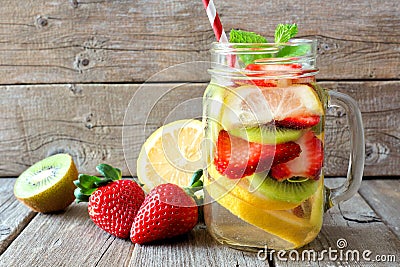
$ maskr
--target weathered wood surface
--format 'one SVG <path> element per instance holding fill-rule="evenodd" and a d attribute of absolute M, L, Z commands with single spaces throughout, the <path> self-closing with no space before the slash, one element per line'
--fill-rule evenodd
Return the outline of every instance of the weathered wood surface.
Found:
<path fill-rule="evenodd" d="M 400 192 L 400 180 L 366 180 L 365 182 L 364 180 L 360 189 L 360 193 L 367 202 L 383 220 L 388 227 L 400 238 L 400 218 L 399 214 Z"/>
<path fill-rule="evenodd" d="M 109 84 L 99 85 L 56 85 L 6 86 L 0 87 L 0 106 L 7 107 L 0 114 L 0 176 L 17 176 L 31 164 L 49 155 L 60 152 L 70 153 L 74 158 L 81 172 L 93 173 L 97 164 L 104 162 L 121 167 L 125 175 L 130 175 L 124 159 L 124 151 L 133 175 L 136 175 L 136 158 L 145 139 L 152 131 L 166 122 L 178 119 L 197 117 L 201 115 L 201 98 L 207 83 L 198 83 L 194 84 L 147 84 L 144 88 L 134 84 L 118 85 Z M 358 101 L 363 114 L 366 137 L 366 163 L 365 176 L 400 175 L 400 147 L 398 126 L 400 125 L 400 101 L 400 82 L 322 82 L 322 86 L 350 94 Z M 346 129 L 346 118 L 341 110 L 330 110 L 326 131 L 326 174 L 332 176 L 346 174 L 348 158 L 348 133 Z M 125 127 L 125 152 L 122 145 L 122 136 L 124 115 L 130 101 L 136 92 L 144 93 L 140 98 L 136 96 L 132 102 L 135 106 L 129 117 L 131 121 Z M 146 133 L 144 126 L 147 119 Z"/>
<path fill-rule="evenodd" d="M 144 81 L 156 72 L 175 64 L 197 60 L 208 60 L 210 45 L 215 39 L 201 2 L 174 0 L 161 1 L 156 0 L 138 1 L 91 1 L 87 0 L 55 1 L 36 0 L 18 1 L 4 0 L 0 12 L 0 35 L 2 39 L 0 46 L 0 84 L 41 83 L 131 82 Z M 299 37 L 315 37 L 320 41 L 319 52 L 320 79 L 400 79 L 399 60 L 400 5 L 394 0 L 375 0 L 351 2 L 333 0 L 323 4 L 316 0 L 247 1 L 245 6 L 241 0 L 223 1 L 215 1 L 225 29 L 238 28 L 255 31 L 267 36 L 272 36 L 276 24 L 284 22 L 297 22 L 299 26 Z M 206 81 L 208 75 L 199 72 L 195 76 L 195 81 Z M 175 74 L 168 79 L 178 81 L 189 78 Z"/>
<path fill-rule="evenodd" d="M 280 260 L 276 254 L 274 258 L 274 264 L 277 266 L 359 266 L 397 266 L 396 263 L 381 263 L 365 261 L 362 257 L 363 251 L 368 250 L 372 252 L 369 258 L 374 260 L 376 255 L 394 255 L 398 261 L 400 254 L 400 240 L 384 223 L 386 217 L 379 217 L 377 214 L 367 203 L 369 199 L 365 199 L 359 194 L 357 194 L 348 201 L 342 203 L 325 213 L 323 226 L 321 231 L 315 240 L 297 251 L 301 256 L 302 251 L 307 250 L 314 250 L 318 256 L 324 257 L 322 261 L 314 260 L 308 260 L 306 253 L 305 260 L 295 262 L 290 260 L 284 261 Z M 359 263 L 352 260 L 351 255 L 347 256 L 348 261 L 346 261 L 346 250 L 358 250 L 360 258 Z M 329 247 L 338 252 L 331 255 L 337 256 L 337 260 L 330 258 L 328 254 L 322 255 L 321 250 L 329 250 Z M 335 186 L 344 181 L 344 179 L 327 179 L 327 183 Z M 392 200 L 398 203 L 400 198 L 397 194 Z M 395 210 L 395 216 L 399 217 L 400 210 Z M 380 184 L 385 184 L 386 180 L 380 181 L 375 181 Z M 400 181 L 392 181 L 399 186 Z M 344 251 L 340 260 L 340 250 Z M 342 246 L 343 239 L 347 245 Z M 394 203 L 388 202 L 389 207 Z M 389 190 L 393 192 L 395 189 Z M 284 258 L 288 258 L 287 254 Z"/>
<path fill-rule="evenodd" d="M 318 253 L 325 249 L 338 249 L 337 240 L 343 237 L 347 242 L 347 247 L 342 249 L 345 254 L 347 250 L 357 250 L 361 253 L 365 250 L 371 250 L 371 259 L 377 255 L 395 255 L 397 262 L 376 263 L 378 262 L 331 261 L 327 255 L 320 261 L 280 261 L 276 254 L 271 261 L 257 259 L 257 254 L 238 251 L 218 244 L 210 237 L 203 225 L 199 225 L 189 234 L 167 241 L 162 241 L 149 245 L 134 245 L 130 241 L 115 238 L 96 227 L 87 215 L 87 204 L 73 204 L 64 212 L 56 214 L 37 214 L 11 244 L 7 243 L 5 252 L 0 252 L 0 266 L 141 266 L 363 266 L 397 266 L 400 256 L 400 240 L 384 223 L 390 221 L 387 213 L 375 213 L 367 203 L 371 199 L 364 199 L 358 193 L 354 198 L 332 209 L 325 214 L 323 228 L 317 239 L 305 247 L 299 253 L 306 249 L 313 249 Z M 400 198 L 395 192 L 400 180 L 374 180 L 376 193 L 392 195 L 392 201 L 384 202 L 394 210 L 394 216 L 399 217 L 399 212 L 397 208 Z M 0 208 L 12 198 L 12 186 L 14 179 L 2 179 L 7 182 L 7 186 L 2 186 L 2 194 L 7 198 L 0 198 Z M 336 185 L 344 179 L 328 179 L 328 183 Z M 19 214 L 19 218 L 31 217 L 27 214 Z M 368 184 L 364 180 L 363 185 Z"/>
<path fill-rule="evenodd" d="M 0 184 L 0 254 L 2 253 L 24 228 L 36 214 L 27 207 L 19 202 L 13 195 L 13 188 L 15 179 L 1 179 Z"/>

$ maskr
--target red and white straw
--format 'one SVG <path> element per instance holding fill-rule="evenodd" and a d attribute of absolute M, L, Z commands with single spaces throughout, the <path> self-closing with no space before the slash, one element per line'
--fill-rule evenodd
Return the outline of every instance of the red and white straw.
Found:
<path fill-rule="evenodd" d="M 212 0 L 202 0 L 208 17 L 211 25 L 215 34 L 216 38 L 218 42 L 228 43 L 229 42 L 225 32 L 222 25 L 219 17 L 214 4 Z"/>

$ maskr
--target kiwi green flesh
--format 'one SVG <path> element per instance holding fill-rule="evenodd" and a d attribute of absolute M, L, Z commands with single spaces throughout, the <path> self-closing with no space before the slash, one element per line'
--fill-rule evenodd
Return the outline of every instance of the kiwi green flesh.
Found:
<path fill-rule="evenodd" d="M 265 125 L 261 125 L 257 127 L 243 128 L 238 128 L 230 130 L 229 133 L 235 136 L 239 137 L 248 141 L 263 144 L 279 144 L 288 142 L 295 141 L 300 138 L 302 134 L 302 130 L 282 128 L 274 127 L 273 125 L 269 126 Z"/>
<path fill-rule="evenodd" d="M 75 200 L 74 193 L 75 186 L 72 182 L 78 178 L 78 171 L 71 157 L 67 154 L 58 154 L 40 161 L 29 168 L 17 178 L 14 188 L 14 194 L 17 199 L 33 210 L 39 212 L 46 213 L 64 210 L 68 206 Z"/>
<path fill-rule="evenodd" d="M 311 196 L 315 193 L 318 187 L 318 181 L 313 180 L 309 180 L 302 182 L 278 181 L 270 177 L 264 173 L 258 173 L 247 177 L 253 190 L 255 190 L 270 199 L 287 202 L 300 204 Z"/>
<path fill-rule="evenodd" d="M 69 155 L 65 154 L 58 154 L 44 159 L 36 163 L 30 167 L 20 175 L 16 181 L 14 188 L 14 192 L 17 197 L 24 198 L 28 198 L 33 196 L 50 188 L 63 178 L 66 174 L 71 165 L 72 159 Z"/>

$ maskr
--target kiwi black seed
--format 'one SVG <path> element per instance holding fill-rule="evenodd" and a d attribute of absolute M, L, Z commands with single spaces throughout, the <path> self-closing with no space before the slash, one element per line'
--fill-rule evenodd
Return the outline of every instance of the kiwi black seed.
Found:
<path fill-rule="evenodd" d="M 318 187 L 318 181 L 312 180 L 308 180 L 300 182 L 278 181 L 268 176 L 264 173 L 258 173 L 247 177 L 253 189 L 266 196 L 267 198 L 279 201 L 284 201 L 292 203 L 300 203 L 307 199 L 315 193 Z"/>
<path fill-rule="evenodd" d="M 67 154 L 57 154 L 44 159 L 34 164 L 21 174 L 17 179 L 14 186 L 14 194 L 17 199 L 35 211 L 45 213 L 63 210 L 74 201 L 74 192 L 75 186 L 72 182 L 78 178 L 78 172 L 71 156 Z"/>
<path fill-rule="evenodd" d="M 295 141 L 300 138 L 302 134 L 302 130 L 283 128 L 274 127 L 273 125 L 261 125 L 257 127 L 243 128 L 238 128 L 230 130 L 229 133 L 235 136 L 239 137 L 248 141 L 263 144 L 278 144 L 285 143 L 291 141 Z"/>

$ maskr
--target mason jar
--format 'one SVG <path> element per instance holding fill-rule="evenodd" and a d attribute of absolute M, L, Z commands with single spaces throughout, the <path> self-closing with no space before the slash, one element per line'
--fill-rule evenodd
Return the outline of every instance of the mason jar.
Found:
<path fill-rule="evenodd" d="M 360 186 L 364 163 L 364 136 L 361 115 L 355 101 L 347 95 L 321 88 L 316 82 L 316 58 L 317 44 L 315 40 L 297 39 L 284 44 L 218 43 L 212 44 L 211 80 L 203 96 L 203 121 L 205 132 L 207 165 L 204 182 L 205 205 L 204 210 L 205 222 L 210 233 L 218 242 L 237 248 L 247 250 L 258 250 L 267 247 L 273 249 L 289 249 L 298 248 L 312 241 L 319 234 L 323 221 L 323 213 L 332 206 L 353 196 Z M 324 186 L 324 129 L 327 109 L 332 102 L 342 106 L 346 110 L 351 134 L 351 153 L 347 181 L 339 188 L 331 189 Z"/>

